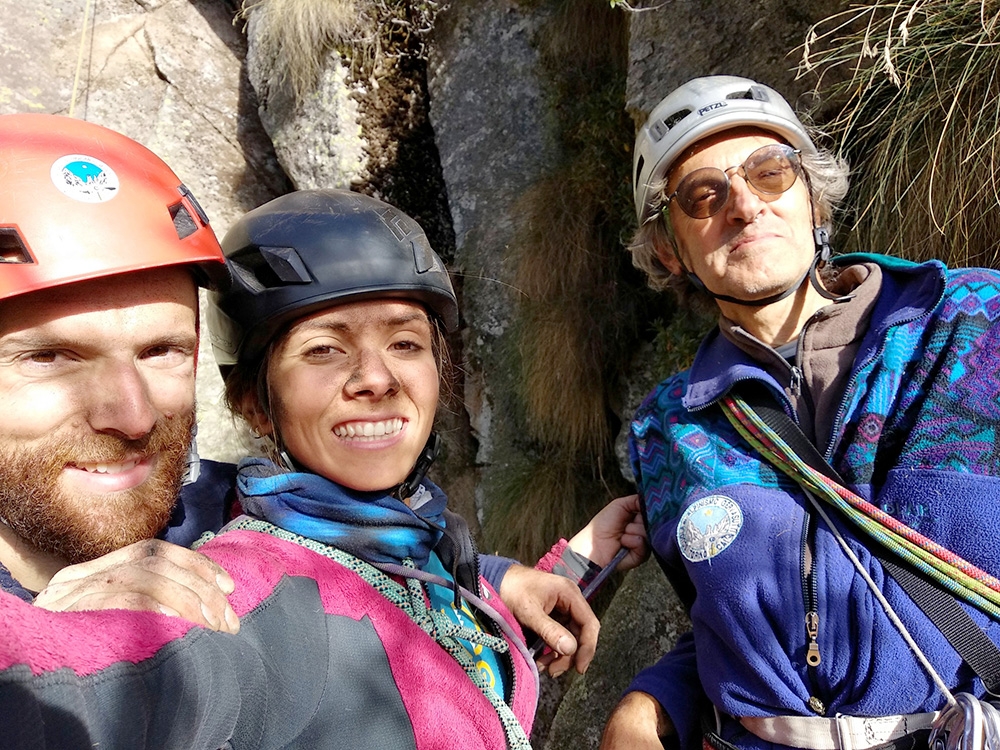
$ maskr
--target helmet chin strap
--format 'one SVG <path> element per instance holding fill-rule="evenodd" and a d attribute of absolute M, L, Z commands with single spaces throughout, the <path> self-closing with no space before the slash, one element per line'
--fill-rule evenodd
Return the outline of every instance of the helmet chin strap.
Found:
<path fill-rule="evenodd" d="M 413 495 L 428 471 L 431 465 L 440 453 L 441 445 L 440 436 L 435 432 L 431 432 L 425 445 L 418 457 L 413 469 L 404 481 L 389 493 L 391 495 L 399 500 L 404 501 Z"/>
<path fill-rule="evenodd" d="M 437 432 L 432 432 L 418 457 L 414 467 L 405 480 L 387 493 L 398 500 L 403 501 L 412 496 L 424 478 L 431 465 L 440 453 L 441 445 L 440 437 Z M 303 471 L 286 450 L 279 448 L 278 457 L 286 470 L 294 472 Z"/>
<path fill-rule="evenodd" d="M 813 231 L 815 250 L 814 257 L 807 271 L 796 281 L 783 291 L 761 299 L 747 300 L 712 292 L 693 272 L 689 270 L 678 254 L 676 257 L 688 280 L 698 289 L 714 299 L 734 304 L 752 307 L 763 307 L 782 300 L 795 293 L 808 278 L 814 289 L 823 297 L 832 300 L 840 298 L 823 287 L 819 280 L 817 270 L 820 263 L 828 261 L 832 253 L 829 241 L 829 231 L 824 227 L 815 227 Z"/>

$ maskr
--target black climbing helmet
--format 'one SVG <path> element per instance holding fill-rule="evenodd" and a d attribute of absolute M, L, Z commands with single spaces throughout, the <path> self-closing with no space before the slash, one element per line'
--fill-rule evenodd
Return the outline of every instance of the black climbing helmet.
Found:
<path fill-rule="evenodd" d="M 425 305 L 451 332 L 457 328 L 459 314 L 455 294 L 444 264 L 431 247 L 422 229 L 413 219 L 389 204 L 357 193 L 333 189 L 298 191 L 281 196 L 243 215 L 226 234 L 222 241 L 231 283 L 210 293 L 206 318 L 217 363 L 224 370 L 240 361 L 249 361 L 262 354 L 271 340 L 287 322 L 340 302 L 389 297 L 416 301 Z"/>

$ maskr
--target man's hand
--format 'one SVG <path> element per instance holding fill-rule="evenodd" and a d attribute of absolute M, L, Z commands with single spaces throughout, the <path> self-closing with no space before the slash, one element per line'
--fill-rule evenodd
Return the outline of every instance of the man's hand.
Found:
<path fill-rule="evenodd" d="M 499 594 L 504 603 L 522 626 L 533 631 L 542 638 L 553 652 L 538 661 L 540 671 L 547 670 L 554 677 L 560 676 L 573 665 L 581 675 L 588 668 L 596 649 L 600 623 L 575 583 L 563 577 L 515 564 L 509 568 L 502 581 Z M 565 627 L 550 616 L 553 611 L 558 611 L 568 623 Z"/>
<path fill-rule="evenodd" d="M 569 541 L 570 548 L 575 552 L 582 555 L 601 567 L 606 566 L 622 546 L 629 548 L 629 552 L 616 569 L 623 571 L 637 566 L 649 557 L 649 549 L 637 494 L 614 499 L 593 517 L 588 524 Z"/>
<path fill-rule="evenodd" d="M 662 750 L 663 746 L 661 738 L 674 733 L 673 726 L 660 705 L 653 697 L 646 693 L 635 691 L 627 694 L 620 702 L 611 715 L 602 735 L 600 750 Z"/>
<path fill-rule="evenodd" d="M 91 561 L 66 567 L 57 573 L 35 599 L 34 605 L 53 611 L 72 611 L 106 609 L 120 609 L 158 611 L 171 616 L 178 616 L 211 629 L 234 633 L 239 631 L 239 620 L 225 597 L 234 590 L 234 582 L 227 572 L 203 554 L 156 539 L 138 542 Z"/>

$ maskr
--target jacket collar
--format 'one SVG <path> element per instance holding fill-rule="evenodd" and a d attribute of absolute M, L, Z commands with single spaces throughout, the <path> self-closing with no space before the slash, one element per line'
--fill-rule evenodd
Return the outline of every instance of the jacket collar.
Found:
<path fill-rule="evenodd" d="M 926 314 L 940 302 L 943 294 L 946 269 L 941 262 L 934 260 L 921 264 L 883 255 L 858 253 L 839 256 L 831 261 L 839 265 L 851 265 L 861 263 L 876 263 L 883 271 L 882 288 L 871 318 L 876 324 L 870 329 L 859 350 L 857 361 L 865 361 L 876 353 L 890 328 L 916 319 Z M 694 411 L 709 405 L 727 393 L 737 381 L 751 378 L 761 380 L 773 390 L 779 399 L 784 400 L 783 390 L 776 380 L 764 371 L 756 360 L 724 337 L 716 328 L 702 341 L 689 372 L 688 386 L 682 402 L 686 409 Z"/>

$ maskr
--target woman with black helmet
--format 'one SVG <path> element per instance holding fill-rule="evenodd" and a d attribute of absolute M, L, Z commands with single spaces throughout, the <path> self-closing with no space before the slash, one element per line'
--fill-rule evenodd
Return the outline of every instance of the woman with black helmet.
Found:
<path fill-rule="evenodd" d="M 331 190 L 298 192 L 281 197 L 244 216 L 222 240 L 233 279 L 227 290 L 211 293 L 208 320 L 216 356 L 225 377 L 227 403 L 274 449 L 270 459 L 250 458 L 241 463 L 238 479 L 239 499 L 248 516 L 231 523 L 227 532 L 243 529 L 267 537 L 290 538 L 339 562 L 339 584 L 353 593 L 325 604 L 327 613 L 370 619 L 375 635 L 369 681 L 396 685 L 401 700 L 385 699 L 377 721 L 396 711 L 400 725 L 410 722 L 417 746 L 474 746 L 467 735 L 478 735 L 483 747 L 526 747 L 534 706 L 532 662 L 510 616 L 478 575 L 478 557 L 464 521 L 446 509 L 444 493 L 424 476 L 438 449 L 433 427 L 442 372 L 448 360 L 444 334 L 458 326 L 458 307 L 448 274 L 416 222 L 388 204 L 353 193 Z M 617 551 L 618 540 L 587 551 L 602 565 Z M 420 695 L 436 704 L 433 716 L 409 707 Z M 623 526 L 629 514 L 619 506 L 612 511 Z M 411 684 L 415 664 L 422 675 Z"/>
<path fill-rule="evenodd" d="M 229 601 L 242 622 L 238 635 L 206 632 L 181 619 L 150 612 L 49 613 L 0 595 L 0 704 L 6 713 L 0 747 L 354 748 L 527 748 L 537 697 L 537 669 L 513 617 L 478 571 L 478 557 L 463 519 L 447 511 L 444 493 L 423 476 L 436 451 L 433 423 L 445 353 L 443 331 L 457 326 L 458 308 L 446 271 L 414 220 L 381 201 L 342 191 L 302 191 L 275 200 L 241 218 L 223 240 L 232 280 L 211 296 L 208 320 L 232 407 L 273 444 L 272 458 L 247 458 L 239 467 L 238 490 L 244 514 L 198 548 L 229 571 L 237 586 Z M 575 552 L 586 551 L 599 566 L 610 561 L 622 543 L 635 551 L 623 568 L 642 555 L 641 524 L 632 523 L 636 507 L 626 499 L 614 502 L 568 544 L 556 545 L 550 564 L 589 567 Z"/>

